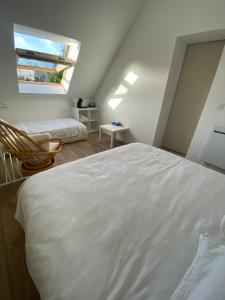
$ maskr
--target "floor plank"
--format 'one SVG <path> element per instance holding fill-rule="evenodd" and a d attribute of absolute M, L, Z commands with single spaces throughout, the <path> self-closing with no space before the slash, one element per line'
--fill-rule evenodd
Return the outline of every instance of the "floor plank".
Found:
<path fill-rule="evenodd" d="M 27 270 L 26 265 L 24 242 L 24 233 L 21 227 L 14 218 L 17 202 L 17 191 L 22 182 L 20 181 L 0 188 L 0 299 L 5 300 L 37 300 L 41 299 Z M 94 154 L 109 149 L 110 143 L 109 137 L 105 135 L 102 136 L 102 143 L 98 143 L 98 135 L 95 133 L 89 135 L 88 141 L 82 141 L 75 143 L 64 145 L 61 153 L 56 156 L 56 164 L 58 165 Z M 120 146 L 121 142 L 116 142 L 116 146 Z"/>

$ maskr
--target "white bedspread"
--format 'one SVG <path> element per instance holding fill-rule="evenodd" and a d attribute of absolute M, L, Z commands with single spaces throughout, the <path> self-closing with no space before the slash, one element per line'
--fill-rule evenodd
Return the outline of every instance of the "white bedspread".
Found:
<path fill-rule="evenodd" d="M 86 127 L 80 122 L 79 121 L 72 118 L 64 118 L 60 119 L 55 119 L 38 121 L 24 122 L 19 122 L 14 124 L 15 126 L 16 127 L 27 132 L 28 133 L 36 133 L 49 132 L 54 135 L 63 138 L 61 139 L 67 138 L 76 137 L 82 134 L 85 130 L 87 131 Z"/>
<path fill-rule="evenodd" d="M 19 199 L 16 216 L 25 230 L 27 263 L 29 271 L 40 293 L 42 300 L 135 300 L 168 300 L 189 266 L 195 254 L 200 233 L 207 231 L 211 234 L 218 234 L 220 220 L 225 212 L 225 176 L 161 150 L 139 143 L 134 143 L 63 165 L 36 175 L 26 180 L 19 192 Z"/>

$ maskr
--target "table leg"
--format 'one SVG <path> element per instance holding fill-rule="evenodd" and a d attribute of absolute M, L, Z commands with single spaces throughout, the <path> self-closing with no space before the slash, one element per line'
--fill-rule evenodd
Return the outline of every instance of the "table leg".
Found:
<path fill-rule="evenodd" d="M 111 143 L 110 147 L 113 148 L 114 146 L 115 134 L 113 131 L 111 134 Z"/>
<path fill-rule="evenodd" d="M 102 138 L 102 130 L 100 126 L 99 131 L 99 142 L 101 142 Z"/>

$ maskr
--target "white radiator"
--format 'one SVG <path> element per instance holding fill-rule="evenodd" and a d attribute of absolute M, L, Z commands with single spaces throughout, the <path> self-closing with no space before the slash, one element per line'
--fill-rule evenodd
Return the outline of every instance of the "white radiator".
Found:
<path fill-rule="evenodd" d="M 3 150 L 2 152 L 0 147 L 0 189 L 1 187 L 2 186 L 8 184 L 24 179 L 20 170 L 20 165 L 18 159 L 14 157 L 12 157 L 10 153 L 5 153 Z"/>
<path fill-rule="evenodd" d="M 206 163 L 210 164 L 210 165 L 218 167 L 222 169 L 225 169 L 225 129 L 223 128 L 216 127 L 211 130 L 211 131 L 204 147 L 200 156 L 200 159 Z"/>

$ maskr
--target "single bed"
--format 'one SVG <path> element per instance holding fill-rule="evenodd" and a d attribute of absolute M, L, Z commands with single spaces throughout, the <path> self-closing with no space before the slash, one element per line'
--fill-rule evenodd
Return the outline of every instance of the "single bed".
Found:
<path fill-rule="evenodd" d="M 141 143 L 133 143 L 66 164 L 38 174 L 26 180 L 18 194 L 19 199 L 16 214 L 16 218 L 25 230 L 27 266 L 43 300 L 152 300 L 168 300 L 191 263 L 198 245 L 199 234 L 206 232 L 217 235 L 220 221 L 225 212 L 225 176 L 167 152 Z"/>
<path fill-rule="evenodd" d="M 56 119 L 36 121 L 24 122 L 18 122 L 13 125 L 19 129 L 23 130 L 30 134 L 40 133 L 47 132 L 52 134 L 52 135 L 60 137 L 62 139 L 63 143 L 70 143 L 78 141 L 87 139 L 88 134 L 86 126 L 77 120 L 76 120 L 72 118 L 64 118 L 60 119 Z"/>

